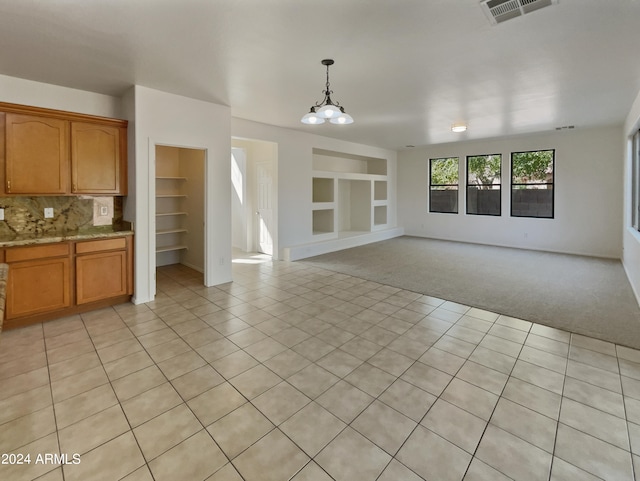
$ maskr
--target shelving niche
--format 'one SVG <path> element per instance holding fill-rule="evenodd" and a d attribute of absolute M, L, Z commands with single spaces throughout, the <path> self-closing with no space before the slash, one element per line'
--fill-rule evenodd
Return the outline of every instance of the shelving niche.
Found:
<path fill-rule="evenodd" d="M 387 160 L 318 149 L 313 149 L 312 198 L 312 229 L 314 239 L 319 240 L 347 237 L 387 228 L 388 187 Z"/>
<path fill-rule="evenodd" d="M 203 181 L 199 172 L 203 167 L 204 154 L 197 150 L 167 146 L 156 146 L 156 217 L 156 265 L 160 266 L 181 263 L 201 269 L 199 258 L 203 256 L 203 236 L 202 232 L 203 212 L 202 198 Z"/>

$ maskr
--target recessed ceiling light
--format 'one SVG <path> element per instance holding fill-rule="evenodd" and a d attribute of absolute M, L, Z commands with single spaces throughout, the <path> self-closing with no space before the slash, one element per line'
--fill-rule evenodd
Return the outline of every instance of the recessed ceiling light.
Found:
<path fill-rule="evenodd" d="M 466 124 L 458 123 L 457 124 L 453 124 L 451 127 L 451 131 L 456 132 L 463 132 L 467 130 L 467 126 Z"/>

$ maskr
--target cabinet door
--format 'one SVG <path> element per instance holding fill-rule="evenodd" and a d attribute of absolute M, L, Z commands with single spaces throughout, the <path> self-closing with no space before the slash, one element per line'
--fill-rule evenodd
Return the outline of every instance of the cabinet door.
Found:
<path fill-rule="evenodd" d="M 113 251 L 104 253 L 90 254 L 76 257 L 76 303 L 81 304 L 128 294 L 127 277 L 127 251 Z"/>
<path fill-rule="evenodd" d="M 42 259 L 11 263 L 9 270 L 7 289 L 6 310 L 6 318 L 11 319 L 23 316 L 57 310 L 70 306 L 70 262 L 68 258 Z"/>
<path fill-rule="evenodd" d="M 120 128 L 89 123 L 71 122 L 71 146 L 72 193 L 121 194 L 121 180 L 122 170 L 121 159 Z"/>
<path fill-rule="evenodd" d="M 64 120 L 35 116 L 7 113 L 6 118 L 6 190 L 7 194 L 64 194 L 68 192 L 69 175 L 68 122 Z"/>

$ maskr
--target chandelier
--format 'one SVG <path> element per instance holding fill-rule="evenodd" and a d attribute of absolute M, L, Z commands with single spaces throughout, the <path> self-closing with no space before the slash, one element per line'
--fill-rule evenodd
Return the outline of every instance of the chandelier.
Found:
<path fill-rule="evenodd" d="M 332 101 L 330 95 L 334 92 L 330 90 L 329 73 L 329 66 L 334 64 L 334 60 L 330 59 L 324 59 L 321 63 L 326 66 L 326 87 L 324 91 L 325 96 L 323 101 L 312 106 L 306 115 L 302 117 L 301 122 L 307 124 L 315 125 L 324 123 L 328 119 L 330 123 L 342 125 L 350 124 L 354 122 L 353 118 L 345 112 L 344 108 L 337 102 Z"/>

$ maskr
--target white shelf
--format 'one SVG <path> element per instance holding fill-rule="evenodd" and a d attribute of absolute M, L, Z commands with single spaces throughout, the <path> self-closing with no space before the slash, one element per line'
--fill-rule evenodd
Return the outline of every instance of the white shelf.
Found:
<path fill-rule="evenodd" d="M 185 245 L 172 245 L 174 246 L 169 246 L 157 247 L 156 249 L 156 253 L 168 252 L 173 251 L 184 250 L 188 250 L 188 247 Z"/>
<path fill-rule="evenodd" d="M 382 174 L 354 173 L 355 172 L 342 172 L 320 171 L 312 171 L 313 177 L 320 178 L 334 178 L 352 180 L 371 180 L 386 181 L 389 176 Z"/>
<path fill-rule="evenodd" d="M 314 202 L 312 205 L 312 210 L 330 210 L 335 209 L 335 202 Z"/>
<path fill-rule="evenodd" d="M 156 231 L 156 235 L 160 235 L 178 233 L 184 233 L 188 232 L 187 229 L 178 228 L 176 229 L 170 229 L 158 230 Z"/>
<path fill-rule="evenodd" d="M 156 217 L 167 216 L 176 216 L 183 215 L 187 216 L 189 214 L 186 212 L 166 212 L 164 213 L 156 213 Z"/>

